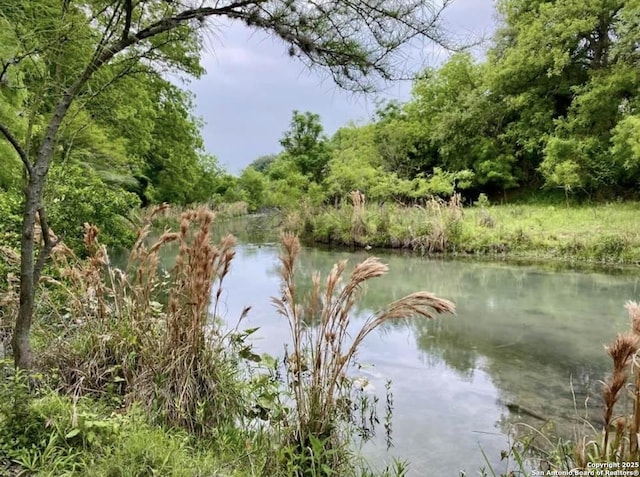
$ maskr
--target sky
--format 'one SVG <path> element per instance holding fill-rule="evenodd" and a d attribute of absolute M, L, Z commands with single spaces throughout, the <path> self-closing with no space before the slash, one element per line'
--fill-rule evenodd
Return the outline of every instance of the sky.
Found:
<path fill-rule="evenodd" d="M 290 58 L 283 44 L 238 23 L 220 26 L 207 40 L 203 63 L 207 73 L 185 86 L 195 94 L 195 115 L 203 120 L 203 134 L 206 152 L 217 157 L 221 165 L 230 173 L 237 174 L 257 157 L 282 151 L 279 140 L 288 128 L 293 110 L 314 112 L 320 115 L 326 133 L 329 137 L 338 129 L 350 122 L 363 123 L 370 119 L 375 110 L 376 98 L 405 100 L 409 98 L 411 84 L 407 81 L 396 83 L 375 94 L 363 95 L 341 90 L 319 71 L 308 71 L 300 62 Z M 476 39 L 490 36 L 495 24 L 494 0 L 455 0 L 445 13 L 446 29 L 455 37 L 461 39 Z M 446 53 L 435 47 L 417 52 L 411 59 L 418 66 L 436 66 L 446 59 Z"/>

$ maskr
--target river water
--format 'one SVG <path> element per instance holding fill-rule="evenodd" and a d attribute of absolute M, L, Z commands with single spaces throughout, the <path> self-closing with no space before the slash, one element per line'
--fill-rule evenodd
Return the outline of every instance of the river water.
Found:
<path fill-rule="evenodd" d="M 610 367 L 603 345 L 611 341 L 617 332 L 627 329 L 629 320 L 623 306 L 627 299 L 640 299 L 640 277 L 632 271 L 621 273 L 583 272 L 484 262 L 427 259 L 422 257 L 375 252 L 390 268 L 388 275 L 371 281 L 356 311 L 360 320 L 383 305 L 415 291 L 426 290 L 456 302 L 457 314 L 432 320 L 412 319 L 389 323 L 368 337 L 359 355 L 359 362 L 367 364 L 366 375 L 383 400 L 385 380 L 391 379 L 394 397 L 393 446 L 388 453 L 382 439 L 367 444 L 362 452 L 377 465 L 394 457 L 410 461 L 410 476 L 458 476 L 463 469 L 468 476 L 476 475 L 487 459 L 498 473 L 506 468 L 499 454 L 509 447 L 509 433 L 518 431 L 520 421 L 540 428 L 547 418 L 554 421 L 557 432 L 567 437 L 584 426 L 579 423 L 585 412 L 596 421 L 600 420 L 599 383 Z M 279 295 L 278 256 L 280 249 L 276 243 L 241 243 L 224 287 L 223 306 L 218 311 L 232 324 L 246 305 L 252 307 L 245 327 L 260 326 L 253 344 L 259 351 L 281 356 L 289 335 L 286 320 L 276 314 L 268 299 Z M 352 265 L 373 253 L 364 251 L 334 251 L 304 247 L 299 264 L 299 277 L 309 279 L 314 270 L 326 274 L 336 261 L 347 257 Z"/>

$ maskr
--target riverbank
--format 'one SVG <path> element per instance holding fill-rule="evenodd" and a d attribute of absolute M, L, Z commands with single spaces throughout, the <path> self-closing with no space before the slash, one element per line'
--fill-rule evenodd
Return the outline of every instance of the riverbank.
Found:
<path fill-rule="evenodd" d="M 165 329 L 201 329 L 209 321 L 189 310 L 196 301 L 181 301 L 176 309 L 163 307 L 161 296 L 180 298 L 199 285 L 178 270 L 173 281 L 166 282 L 164 274 L 142 273 L 146 280 L 120 283 L 119 273 L 102 266 L 109 261 L 100 248 L 89 242 L 92 256 L 82 260 L 63 250 L 54 259 L 57 280 L 47 280 L 42 292 L 34 342 L 39 363 L 37 380 L 45 379 L 36 391 L 22 387 L 21 377 L 12 375 L 12 365 L 0 370 L 6 379 L 0 381 L 0 452 L 0 472 L 30 472 L 39 475 L 140 475 L 145 472 L 163 475 L 265 475 L 298 477 L 297 466 L 314 465 L 325 446 L 317 441 L 318 449 L 306 442 L 303 453 L 287 431 L 299 425 L 292 421 L 285 426 L 281 416 L 292 416 L 280 400 L 283 389 L 272 377 L 271 360 L 253 351 L 247 338 L 260 324 L 245 324 L 249 329 L 228 335 L 221 333 L 211 349 L 191 346 L 188 334 L 166 335 Z M 457 203 L 432 202 L 423 208 L 399 209 L 398 219 L 405 220 L 410 233 L 417 229 L 410 219 L 426 221 L 422 236 L 409 243 L 431 253 L 448 253 L 449 241 L 462 236 L 467 225 L 491 215 L 494 224 L 475 223 L 475 227 L 503 231 L 500 221 L 515 216 L 534 223 L 545 218 L 525 211 L 516 214 L 508 208 L 483 206 L 463 210 Z M 493 330 L 483 322 L 482 316 L 512 317 L 492 311 L 498 297 L 485 301 L 486 286 L 474 287 L 475 279 L 463 287 L 465 273 L 457 274 L 449 263 L 442 272 L 451 282 L 439 277 L 430 285 L 425 276 L 416 285 L 407 280 L 407 268 L 421 260 L 412 258 L 406 265 L 389 263 L 394 292 L 388 297 L 372 283 L 373 310 L 420 286 L 464 305 L 452 323 L 467 327 L 463 309 L 467 303 L 487 303 L 487 310 L 473 310 L 474 322 L 482 329 Z M 505 390 L 515 389 L 505 381 L 507 373 L 499 353 L 512 353 L 513 345 L 550 354 L 548 350 L 567 350 L 568 346 L 553 344 L 575 342 L 556 331 L 552 336 L 532 335 L 549 348 L 522 344 L 520 337 L 501 334 L 498 342 L 489 339 L 480 347 L 476 328 L 473 343 L 455 341 L 461 355 L 448 355 L 456 369 L 478 350 L 499 366 Z M 130 258 L 135 267 L 173 266 L 175 256 L 169 262 L 157 254 L 163 245 L 179 240 L 190 259 L 176 262 L 206 264 L 196 246 L 216 242 L 207 220 L 192 233 L 165 234 L 154 244 L 141 242 Z M 378 210 L 370 206 L 342 210 L 351 213 L 348 231 L 364 239 L 372 224 L 379 224 Z M 354 475 L 371 476 L 373 472 L 356 470 L 353 464 L 364 465 L 349 447 L 357 433 L 346 433 L 338 454 L 333 446 L 325 456 L 333 466 L 336 456 Z M 529 284 L 528 297 L 546 296 L 546 309 L 538 310 L 527 304 L 517 305 L 538 322 L 545 316 L 562 317 L 544 289 L 537 291 L 534 284 Z M 632 232 L 635 209 L 629 206 L 623 213 L 599 209 L 592 214 L 608 215 L 603 227 L 626 224 L 618 230 Z M 275 224 L 282 217 L 263 215 L 254 227 L 277 235 Z M 0 327 L 8 330 L 15 299 L 0 311 Z M 175 350 L 200 350 L 192 357 L 201 363 L 189 367 Z M 388 231 L 401 232 L 391 207 L 381 217 L 388 221 Z M 310 277 L 317 269 L 332 269 L 313 260 L 302 277 Z M 479 297 L 451 295 L 458 286 L 462 290 L 478 289 Z M 520 414 L 535 407 L 525 401 L 509 404 Z M 424 329 L 423 347 L 439 342 L 430 330 Z M 169 399 L 177 389 L 188 389 L 179 402 Z M 594 224 L 590 218 L 576 212 L 586 230 Z M 555 224 L 561 221 L 563 209 L 549 209 L 546 219 L 556 210 Z M 255 423 L 266 417 L 270 425 L 256 430 Z M 602 333 L 587 325 L 589 332 L 595 332 L 598 351 Z M 549 374 L 545 370 L 539 389 L 550 383 Z M 263 282 L 255 272 L 243 274 L 258 283 Z M 378 476 L 405 475 L 401 472 L 380 471 Z M 231 244 L 223 241 L 216 250 L 231 250 Z M 281 225 L 288 227 L 295 217 L 289 215 Z M 549 386 L 550 395 L 558 395 L 558 387 Z M 518 365 L 511 374 L 521 376 L 522 368 Z M 594 312 L 596 316 L 611 316 L 611 312 Z M 187 214 L 186 219 L 195 221 L 199 215 Z M 224 254 L 227 265 L 234 256 Z M 264 296 L 277 296 L 279 288 Z M 476 428 L 487 429 L 497 417 L 489 423 Z M 239 228 L 249 230 L 244 220 Z M 517 327 L 499 326 L 517 332 Z M 541 364 L 541 357 L 529 361 Z M 310 225 L 314 216 L 306 215 Z"/>
<path fill-rule="evenodd" d="M 144 475 L 191 476 L 201 475 L 299 477 L 303 476 L 386 477 L 406 475 L 404 463 L 393 463 L 391 468 L 372 471 L 352 444 L 373 438 L 378 410 L 342 370 L 351 368 L 360 343 L 370 333 L 389 320 L 417 314 L 427 318 L 454 311 L 454 304 L 426 293 L 411 294 L 382 309 L 372 321 L 364 323 L 353 344 L 347 340 L 347 318 L 358 301 L 354 294 L 365 282 L 388 272 L 386 266 L 372 259 L 362 263 L 346 285 L 351 292 L 343 293 L 335 287 L 343 273 L 334 272 L 332 289 L 317 290 L 316 307 L 305 307 L 310 316 L 325 316 L 322 324 L 336 335 L 328 341 L 329 333 L 311 334 L 301 322 L 293 275 L 300 250 L 298 239 L 291 235 L 282 238 L 280 281 L 284 298 L 274 301 L 281 317 L 290 321 L 293 360 L 281 360 L 255 352 L 249 337 L 259 329 L 242 323 L 250 309 L 245 306 L 234 324 L 222 320 L 223 282 L 234 262 L 236 242 L 230 234 L 217 241 L 212 235 L 214 213 L 203 207 L 182 213 L 179 232 L 166 231 L 158 237 L 149 235 L 154 217 L 165 209 L 159 206 L 145 220 L 123 270 L 114 268 L 105 248 L 99 242 L 97 228 L 85 226 L 86 259 L 62 244 L 54 250 L 48 274 L 43 278 L 31 338 L 35 366 L 30 371 L 16 370 L 11 359 L 0 359 L 0 475 L 83 475 L 119 477 Z M 0 299 L 0 338 L 3 350 L 10 356 L 9 336 L 19 303 L 15 280 L 10 280 Z M 308 372 L 308 362 L 323 364 Z"/>
<path fill-rule="evenodd" d="M 319 243 L 347 246 L 407 249 L 426 254 L 444 254 L 452 256 L 476 256 L 513 259 L 573 261 L 603 264 L 640 264 L 640 203 L 600 204 L 588 206 L 532 205 L 526 204 L 500 205 L 477 204 L 472 207 L 462 207 L 457 199 L 446 202 L 433 199 L 423 206 L 410 207 L 393 204 L 344 205 L 338 208 L 326 208 L 289 213 L 284 225 L 309 240 Z"/>

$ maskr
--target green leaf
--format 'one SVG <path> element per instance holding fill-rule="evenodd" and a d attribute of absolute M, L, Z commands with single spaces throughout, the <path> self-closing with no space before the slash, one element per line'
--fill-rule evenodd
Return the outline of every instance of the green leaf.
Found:
<path fill-rule="evenodd" d="M 67 439 L 70 439 L 80 434 L 81 430 L 79 428 L 75 428 L 73 429 L 65 435 L 66 440 Z"/>

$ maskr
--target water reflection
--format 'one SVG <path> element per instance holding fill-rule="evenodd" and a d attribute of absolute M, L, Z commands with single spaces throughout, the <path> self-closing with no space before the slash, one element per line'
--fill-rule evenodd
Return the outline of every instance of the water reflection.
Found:
<path fill-rule="evenodd" d="M 568 432 L 575 421 L 572 383 L 579 408 L 588 394 L 597 392 L 597 384 L 609 367 L 602 345 L 628 325 L 623 303 L 637 296 L 638 280 L 636 276 L 564 271 L 550 272 L 532 266 L 519 267 L 502 264 L 431 260 L 415 257 L 390 255 L 382 257 L 391 270 L 386 277 L 371 281 L 356 313 L 362 318 L 393 300 L 417 290 L 429 290 L 456 303 L 459 315 L 435 320 L 414 319 L 392 322 L 367 339 L 359 361 L 375 365 L 368 372 L 375 387 L 382 390 L 386 379 L 392 378 L 395 401 L 393 455 L 410 460 L 413 475 L 456 476 L 462 468 L 472 475 L 484 464 L 480 446 L 499 470 L 499 452 L 507 446 L 505 434 L 511 422 L 529 418 L 536 425 L 536 417 L 557 419 L 562 430 Z M 244 244 L 240 247 L 225 289 L 225 312 L 230 321 L 235 320 L 244 306 L 252 306 L 248 325 L 261 327 L 256 345 L 262 351 L 280 355 L 288 336 L 288 326 L 269 304 L 269 297 L 279 293 L 277 246 Z M 299 275 L 306 283 L 315 269 L 326 274 L 337 259 L 348 258 L 352 264 L 366 257 L 366 253 L 304 249 L 299 266 Z M 380 459 L 385 457 L 383 442 L 365 447 L 365 453 Z"/>

